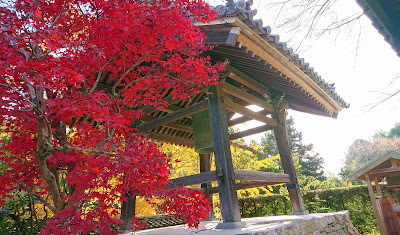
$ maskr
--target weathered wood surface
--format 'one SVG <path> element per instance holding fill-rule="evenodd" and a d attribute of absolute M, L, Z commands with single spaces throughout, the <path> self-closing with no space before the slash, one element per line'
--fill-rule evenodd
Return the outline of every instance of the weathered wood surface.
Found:
<path fill-rule="evenodd" d="M 193 130 L 192 126 L 187 125 L 175 122 L 169 122 L 171 123 L 166 123 L 161 126 L 163 126 L 175 129 L 189 132 L 193 132 Z M 142 116 L 140 120 L 144 122 L 147 122 L 152 121 L 157 119 L 156 117 L 148 116 Z"/>
<path fill-rule="evenodd" d="M 233 102 L 228 99 L 224 99 L 224 103 L 227 109 L 230 111 L 238 113 L 242 115 L 261 122 L 265 123 L 270 126 L 275 127 L 277 124 L 276 120 L 273 119 L 263 115 L 257 112 L 251 110 L 245 107 L 240 105 Z"/>
<path fill-rule="evenodd" d="M 372 177 L 380 176 L 384 176 L 391 175 L 395 174 L 395 175 L 400 173 L 400 167 L 390 167 L 392 168 L 388 168 L 373 170 L 369 171 L 368 174 L 369 175 Z"/>
<path fill-rule="evenodd" d="M 306 211 L 302 197 L 300 191 L 297 180 L 297 178 L 290 149 L 287 131 L 286 122 L 286 114 L 285 109 L 281 108 L 278 104 L 274 104 L 274 113 L 273 117 L 277 120 L 277 125 L 274 130 L 275 136 L 277 142 L 278 150 L 280 155 L 282 167 L 285 173 L 289 175 L 290 179 L 290 184 L 288 184 L 288 191 L 292 207 L 293 212 L 298 213 L 302 213 Z"/>
<path fill-rule="evenodd" d="M 211 171 L 212 161 L 212 155 L 214 154 L 210 153 L 212 154 L 199 154 L 200 166 L 200 173 L 204 172 L 208 172 Z M 205 195 L 206 199 L 210 202 L 210 210 L 206 217 L 207 220 L 211 220 L 214 219 L 213 203 L 212 194 L 208 193 L 207 194 L 207 190 L 205 190 Z M 201 188 L 208 188 L 212 187 L 211 183 L 203 183 L 202 185 L 201 183 Z"/>
<path fill-rule="evenodd" d="M 245 116 L 241 116 L 241 117 L 236 118 L 232 120 L 229 120 L 228 123 L 229 126 L 232 126 L 244 123 L 244 122 L 252 120 L 253 119 Z M 258 111 L 254 111 L 263 115 L 266 115 L 270 113 L 271 112 L 269 112 L 265 110 L 262 110 Z"/>
<path fill-rule="evenodd" d="M 222 101 L 221 96 L 222 92 L 219 87 L 211 86 L 213 87 L 208 87 L 210 116 L 211 130 L 212 128 L 213 143 L 215 162 L 217 172 L 221 173 L 221 176 L 217 178 L 221 208 L 221 212 L 224 222 L 240 222 L 241 220 L 238 199 L 236 189 L 236 185 L 234 179 L 234 175 L 230 147 L 228 127 L 228 121 L 226 113 L 226 109 Z"/>
<path fill-rule="evenodd" d="M 217 180 L 217 175 L 215 171 L 206 171 L 208 172 L 203 172 L 198 174 L 187 176 L 182 177 L 169 180 L 170 182 L 170 187 L 175 187 L 186 186 L 190 185 L 206 183 Z"/>
<path fill-rule="evenodd" d="M 231 66 L 227 65 L 226 68 L 226 69 L 229 73 L 228 72 L 228 76 L 240 83 L 248 87 L 261 94 L 264 94 L 268 92 L 267 88 L 263 85 L 257 81 L 250 77 L 245 74 L 237 69 Z M 271 112 L 273 112 L 272 105 L 270 111 Z"/>
<path fill-rule="evenodd" d="M 245 182 L 237 183 L 236 186 L 237 190 L 244 189 L 260 187 L 272 185 L 276 185 L 278 184 L 277 182 L 261 181 L 247 181 L 249 182 Z M 212 194 L 218 193 L 218 187 L 213 187 L 209 188 L 192 188 L 192 189 L 201 191 L 205 193 Z"/>
<path fill-rule="evenodd" d="M 274 128 L 268 125 L 264 125 L 262 126 L 261 126 L 253 128 L 243 131 L 231 134 L 230 135 L 230 140 L 232 140 L 245 137 L 248 136 L 260 133 L 268 131 L 273 129 Z"/>
<path fill-rule="evenodd" d="M 147 133 L 147 135 L 149 138 L 163 142 L 171 143 L 180 145 L 193 147 L 194 145 L 194 141 L 191 139 L 184 138 L 180 137 L 174 137 L 174 136 L 157 133 L 155 133 L 149 132 L 151 133 Z"/>
<path fill-rule="evenodd" d="M 271 113 L 273 112 L 273 107 L 271 103 L 269 103 L 266 101 L 256 97 L 234 86 L 227 83 L 221 83 L 224 93 L 226 93 L 236 97 L 242 100 L 246 101 L 250 103 L 258 106 L 266 110 Z"/>
<path fill-rule="evenodd" d="M 155 128 L 162 125 L 166 123 L 172 122 L 188 115 L 192 115 L 199 112 L 206 110 L 208 107 L 208 102 L 209 101 L 205 100 L 181 109 L 175 112 L 166 115 L 151 121 L 138 126 L 138 130 L 141 132 Z"/>
<path fill-rule="evenodd" d="M 370 180 L 370 176 L 366 175 L 365 176 L 365 180 L 367 183 L 367 185 L 371 202 L 373 206 L 374 211 L 378 224 L 378 225 L 381 235 L 388 235 L 386 227 L 385 228 L 384 223 L 380 214 L 376 199 L 372 185 Z"/>
<path fill-rule="evenodd" d="M 273 183 L 289 183 L 291 182 L 290 177 L 288 174 L 277 173 L 269 172 L 256 171 L 240 170 L 234 170 L 235 178 L 236 180 L 253 181 L 261 181 Z"/>

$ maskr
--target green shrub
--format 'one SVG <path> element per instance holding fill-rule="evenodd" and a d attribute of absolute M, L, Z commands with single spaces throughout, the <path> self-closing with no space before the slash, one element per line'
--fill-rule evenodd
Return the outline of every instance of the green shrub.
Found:
<path fill-rule="evenodd" d="M 357 186 L 310 191 L 303 194 L 303 199 L 307 210 L 311 213 L 319 213 L 334 212 L 348 210 L 350 214 L 350 218 L 353 224 L 361 234 L 373 233 L 378 230 L 377 224 L 373 209 L 368 192 L 367 186 L 363 185 L 364 186 Z M 251 198 L 243 198 L 239 199 L 239 203 L 241 210 L 241 214 L 243 218 L 266 216 L 285 215 L 290 214 L 291 210 L 291 206 L 289 198 L 287 195 L 270 195 Z M 390 193 L 386 187 L 381 187 L 384 194 Z"/>

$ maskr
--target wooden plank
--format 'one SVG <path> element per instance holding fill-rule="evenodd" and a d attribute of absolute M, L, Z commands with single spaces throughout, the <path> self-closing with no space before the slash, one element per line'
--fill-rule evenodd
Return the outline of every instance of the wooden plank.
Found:
<path fill-rule="evenodd" d="M 255 134 L 256 134 L 268 131 L 273 129 L 274 128 L 268 125 L 264 125 L 262 126 L 261 126 L 253 128 L 243 131 L 231 134 L 230 135 L 230 140 L 232 140 L 236 139 L 241 138 Z"/>
<path fill-rule="evenodd" d="M 292 154 L 290 150 L 289 142 L 288 138 L 286 120 L 286 113 L 285 109 L 281 109 L 278 105 L 274 105 L 275 112 L 273 116 L 277 121 L 278 123 L 274 130 L 276 140 L 278 149 L 280 155 L 282 167 L 285 173 L 290 176 L 290 183 L 288 186 L 288 191 L 292 207 L 293 212 L 296 213 L 303 214 L 307 213 L 300 191 L 297 179 L 295 168 L 293 163 Z"/>
<path fill-rule="evenodd" d="M 182 177 L 169 180 L 170 182 L 170 187 L 175 187 L 186 186 L 190 185 L 206 183 L 217 180 L 217 176 L 216 171 L 206 171 L 208 172 L 203 172 L 198 174 L 187 176 Z"/>
<path fill-rule="evenodd" d="M 236 180 L 255 181 L 262 181 L 274 183 L 291 183 L 290 178 L 288 174 L 277 173 L 269 172 L 254 171 L 242 170 L 234 170 L 235 178 Z"/>
<path fill-rule="evenodd" d="M 143 124 L 138 127 L 138 130 L 141 132 L 155 128 L 162 125 L 166 123 L 172 122 L 188 115 L 192 115 L 199 112 L 206 110 L 208 107 L 208 102 L 209 101 L 206 100 L 199 102 L 192 105 L 184 108 L 173 113 L 171 113 L 161 117 L 149 122 Z"/>
<path fill-rule="evenodd" d="M 382 194 L 381 189 L 379 184 L 378 179 L 377 177 L 374 177 L 375 186 L 378 196 L 382 197 Z"/>
<path fill-rule="evenodd" d="M 227 99 L 224 99 L 224 103 L 229 111 L 232 111 L 243 115 L 244 116 L 248 117 L 261 122 L 265 123 L 270 126 L 275 127 L 276 127 L 277 124 L 276 120 L 273 119 L 265 116 L 259 113 L 246 108 Z"/>
<path fill-rule="evenodd" d="M 228 121 L 228 125 L 231 126 L 237 125 L 245 122 L 248 121 L 252 120 L 251 118 L 244 116 L 236 118 L 232 120 L 230 120 Z M 269 112 L 265 110 L 262 110 L 258 111 L 254 111 L 263 115 L 266 115 L 270 113 L 271 112 Z"/>
<path fill-rule="evenodd" d="M 212 161 L 212 155 L 214 154 L 210 153 L 212 154 L 199 154 L 200 166 L 200 173 L 204 172 L 208 172 L 211 171 Z M 206 216 L 206 220 L 210 220 L 214 219 L 213 203 L 212 194 L 208 193 L 206 189 L 204 194 L 205 194 L 206 199 L 210 202 L 210 210 Z M 201 183 L 201 188 L 208 188 L 212 187 L 211 183 L 203 183 L 202 185 Z"/>
<path fill-rule="evenodd" d="M 192 139 L 188 139 L 180 137 L 176 137 L 169 135 L 157 133 L 155 133 L 149 132 L 151 133 L 147 133 L 148 138 L 163 142 L 169 143 L 176 144 L 180 145 L 193 147 L 194 146 L 194 142 Z"/>
<path fill-rule="evenodd" d="M 294 63 L 289 60 L 278 50 L 258 35 L 243 22 L 240 20 L 236 20 L 233 24 L 241 28 L 241 33 L 239 36 L 237 41 L 254 52 L 259 56 L 281 72 L 301 87 L 308 93 L 314 97 L 320 102 L 332 113 L 338 113 L 341 109 L 340 105 L 336 103 L 330 95 L 324 91 L 321 87 L 312 80 L 312 78 L 302 71 L 298 65 Z"/>
<path fill-rule="evenodd" d="M 145 114 L 158 110 L 156 109 L 159 109 L 153 106 L 145 106 L 147 107 L 142 108 L 142 112 Z M 173 102 L 173 96 L 171 95 L 170 95 L 163 99 L 163 102 L 167 102 L 168 104 L 172 104 Z M 174 102 L 178 102 L 180 100 L 175 100 Z"/>
<path fill-rule="evenodd" d="M 280 183 L 264 181 L 248 181 L 250 182 L 245 182 L 237 183 L 236 186 L 237 190 L 251 188 L 267 186 L 272 185 L 276 185 L 280 184 Z M 219 192 L 218 189 L 218 187 L 212 187 L 210 188 L 193 188 L 191 189 L 202 191 L 205 193 L 214 194 Z"/>
<path fill-rule="evenodd" d="M 226 69 L 229 73 L 228 72 L 227 76 L 244 85 L 248 87 L 261 94 L 264 94 L 268 92 L 267 88 L 265 87 L 260 83 L 248 76 L 242 72 L 231 66 L 227 65 L 226 68 Z"/>
<path fill-rule="evenodd" d="M 222 85 L 221 83 L 224 92 L 231 95 L 236 97 L 240 99 L 256 105 L 270 112 L 271 114 L 273 111 L 273 105 L 264 100 L 262 100 L 238 88 L 234 86 L 227 83 L 223 83 Z"/>
<path fill-rule="evenodd" d="M 222 92 L 220 87 L 211 86 L 207 88 L 209 96 L 208 100 L 210 112 L 210 121 L 213 139 L 213 145 L 216 169 L 220 176 L 217 178 L 222 217 L 224 223 L 235 222 L 239 222 L 241 221 L 239 205 L 234 178 L 232 159 L 230 149 L 228 126 L 228 121 L 224 104 L 221 97 Z"/>
<path fill-rule="evenodd" d="M 193 132 L 193 128 L 191 126 L 178 123 L 174 122 L 170 122 L 172 123 L 168 123 L 161 125 L 163 126 L 171 128 L 188 132 Z M 148 116 L 144 116 L 139 120 L 146 122 L 148 122 L 157 119 L 156 117 Z"/>
<path fill-rule="evenodd" d="M 243 149 L 244 150 L 245 150 L 249 151 L 257 155 L 264 157 L 266 156 L 266 154 L 260 151 L 258 151 L 250 147 L 241 145 L 236 143 L 231 143 L 231 146 Z"/>
<path fill-rule="evenodd" d="M 388 168 L 373 170 L 369 171 L 368 173 L 371 177 L 382 176 L 386 176 L 387 174 L 396 173 L 400 172 L 400 167 L 390 167 L 392 168 Z"/>
<path fill-rule="evenodd" d="M 365 176 L 365 180 L 367 183 L 370 199 L 372 203 L 374 211 L 378 224 L 378 225 L 381 235 L 388 235 L 387 231 L 379 212 L 375 196 L 372 185 L 370 179 L 370 177 L 367 173 Z"/>

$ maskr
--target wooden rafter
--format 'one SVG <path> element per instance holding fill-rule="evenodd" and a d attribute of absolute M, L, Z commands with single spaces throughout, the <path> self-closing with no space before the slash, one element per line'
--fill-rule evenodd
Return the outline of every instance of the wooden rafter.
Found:
<path fill-rule="evenodd" d="M 204 100 L 190 106 L 181 109 L 175 112 L 166 115 L 151 121 L 143 124 L 138 127 L 138 130 L 142 132 L 145 131 L 150 130 L 157 127 L 162 125 L 182 118 L 188 115 L 192 115 L 199 112 L 206 110 L 208 107 L 208 101 Z"/>
<path fill-rule="evenodd" d="M 265 123 L 270 126 L 275 127 L 276 127 L 277 123 L 276 120 L 273 119 L 265 116 L 259 113 L 246 108 L 227 99 L 224 99 L 224 103 L 227 109 L 230 111 L 238 113 L 242 115 L 261 122 Z"/>
<path fill-rule="evenodd" d="M 232 140 L 245 137 L 248 136 L 260 133 L 268 131 L 273 129 L 274 128 L 268 125 L 264 125 L 257 127 L 253 128 L 243 131 L 231 134 L 230 135 L 230 140 Z"/>
<path fill-rule="evenodd" d="M 273 113 L 273 105 L 264 100 L 258 98 L 238 88 L 227 83 L 226 83 L 221 84 L 224 93 L 226 93 L 236 97 L 240 99 L 256 105 L 266 110 L 271 113 Z"/>

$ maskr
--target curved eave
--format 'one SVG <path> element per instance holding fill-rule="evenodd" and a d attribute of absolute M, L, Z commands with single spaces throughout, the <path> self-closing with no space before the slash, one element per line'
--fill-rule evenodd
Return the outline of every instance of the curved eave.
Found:
<path fill-rule="evenodd" d="M 344 101 L 339 102 L 336 100 L 341 99 L 336 93 L 328 92 L 326 88 L 327 84 L 323 82 L 319 84 L 313 78 L 306 74 L 303 70 L 310 70 L 307 65 L 302 67 L 297 63 L 293 61 L 293 54 L 282 53 L 278 45 L 273 45 L 261 37 L 262 32 L 257 32 L 246 24 L 253 23 L 252 21 L 246 23 L 237 17 L 226 17 L 207 23 L 201 23 L 195 24 L 206 32 L 211 32 L 220 38 L 224 31 L 227 40 L 223 42 L 211 42 L 211 44 L 218 45 L 236 46 L 245 47 L 256 56 L 278 70 L 282 75 L 282 80 L 287 79 L 302 92 L 318 103 L 323 106 L 323 111 L 316 109 L 304 107 L 294 104 L 289 106 L 293 109 L 309 113 L 326 116 L 336 117 L 339 111 L 343 108 L 349 107 Z M 284 47 L 283 51 L 288 48 Z M 236 38 L 232 39 L 236 34 Z"/>

